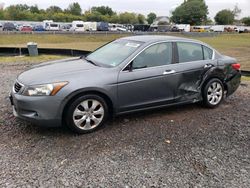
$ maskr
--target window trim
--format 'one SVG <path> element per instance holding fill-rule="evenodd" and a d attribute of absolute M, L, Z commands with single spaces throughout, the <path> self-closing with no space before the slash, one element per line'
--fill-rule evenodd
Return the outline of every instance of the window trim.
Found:
<path fill-rule="evenodd" d="M 212 49 L 204 45 L 202 45 L 203 56 L 203 60 L 213 60 L 214 52 Z M 204 48 L 207 48 L 212 51 L 212 58 L 210 59 L 205 59 L 205 55 L 204 51 L 205 53 Z"/>
<path fill-rule="evenodd" d="M 175 43 L 176 47 L 175 51 L 176 49 L 177 63 L 179 64 L 196 62 L 203 61 L 214 60 L 215 58 L 215 53 L 214 49 L 212 49 L 209 47 L 201 43 L 198 43 L 190 41 L 176 41 Z M 178 47 L 177 43 L 189 43 L 199 45 L 201 46 L 203 55 L 203 60 L 190 61 L 180 62 L 179 61 L 179 54 Z M 207 47 L 208 49 L 212 50 L 213 54 L 212 55 L 212 59 L 205 60 L 204 57 L 204 51 L 203 46 Z"/>
<path fill-rule="evenodd" d="M 165 43 L 171 43 L 172 47 L 172 59 L 170 64 L 163 65 L 150 67 L 138 69 L 134 69 L 134 71 L 140 70 L 144 70 L 152 68 L 160 67 L 169 65 L 174 64 L 175 64 L 174 59 L 175 55 L 175 51 L 174 46 L 175 41 L 158 41 L 160 42 L 156 42 L 149 45 L 145 47 L 136 54 L 129 62 L 130 63 L 128 63 L 122 68 L 120 72 L 130 72 L 129 70 L 125 70 L 129 64 L 131 64 L 134 60 L 138 56 L 144 51 L 154 45 Z"/>

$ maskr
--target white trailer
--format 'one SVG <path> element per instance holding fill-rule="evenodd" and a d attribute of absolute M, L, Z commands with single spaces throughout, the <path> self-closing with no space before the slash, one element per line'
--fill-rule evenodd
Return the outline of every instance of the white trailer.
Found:
<path fill-rule="evenodd" d="M 190 24 L 176 24 L 175 26 L 177 27 L 179 31 L 188 32 L 192 31 L 191 30 L 191 28 Z"/>
<path fill-rule="evenodd" d="M 109 24 L 109 30 L 112 31 L 121 31 L 126 32 L 127 30 L 127 29 L 124 25 L 118 24 Z"/>
<path fill-rule="evenodd" d="M 213 25 L 215 26 L 211 26 L 210 30 L 214 32 L 224 32 L 225 28 L 225 26 L 223 25 Z"/>
<path fill-rule="evenodd" d="M 84 22 L 85 27 L 87 31 L 97 31 L 97 22 Z"/>
<path fill-rule="evenodd" d="M 71 30 L 78 32 L 82 32 L 86 31 L 85 24 L 83 21 L 73 21 L 72 24 Z"/>
<path fill-rule="evenodd" d="M 47 26 L 48 28 L 49 23 L 53 23 L 53 20 L 44 20 L 43 23 L 43 27 L 46 31 Z"/>
<path fill-rule="evenodd" d="M 60 25 L 57 23 L 53 22 L 53 20 L 44 20 L 43 23 L 43 28 L 47 31 L 59 31 L 60 29 Z"/>

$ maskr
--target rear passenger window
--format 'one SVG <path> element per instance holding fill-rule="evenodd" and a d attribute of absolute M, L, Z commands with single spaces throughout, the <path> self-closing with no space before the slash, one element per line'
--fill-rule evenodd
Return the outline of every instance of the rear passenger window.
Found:
<path fill-rule="evenodd" d="M 209 48 L 205 46 L 203 46 L 204 55 L 204 59 L 207 60 L 212 59 L 213 54 L 213 50 L 212 50 Z"/>
<path fill-rule="evenodd" d="M 195 61 L 203 60 L 203 53 L 202 46 L 198 44 L 193 43 L 177 42 L 178 53 L 179 57 L 179 61 L 180 63 L 184 62 L 188 62 Z"/>

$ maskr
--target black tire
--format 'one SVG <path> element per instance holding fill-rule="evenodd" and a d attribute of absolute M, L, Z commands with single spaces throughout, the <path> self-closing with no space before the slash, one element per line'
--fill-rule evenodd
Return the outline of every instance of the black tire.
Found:
<path fill-rule="evenodd" d="M 203 101 L 203 105 L 206 107 L 210 108 L 214 108 L 220 105 L 224 98 L 224 87 L 222 81 L 216 78 L 213 78 L 207 82 L 203 88 L 202 93 Z M 211 91 L 212 89 L 215 84 L 217 84 L 218 88 L 214 90 L 219 91 L 217 92 L 213 91 L 212 93 Z M 221 93 L 221 97 L 220 95 L 219 93 Z M 214 100 L 212 99 L 216 98 L 215 100 Z M 217 99 L 218 97 L 218 100 L 216 100 Z"/>
<path fill-rule="evenodd" d="M 105 100 L 101 97 L 97 95 L 92 94 L 88 94 L 77 98 L 69 105 L 67 110 L 66 112 L 66 116 L 64 120 L 66 121 L 66 126 L 72 130 L 73 131 L 79 134 L 83 134 L 90 133 L 97 130 L 98 129 L 104 124 L 107 119 L 108 115 L 108 106 Z M 75 124 L 74 119 L 74 113 L 81 103 L 88 100 L 90 101 L 92 100 L 97 101 L 101 104 L 99 108 L 103 107 L 103 111 L 104 111 L 103 117 L 99 124 L 95 127 L 89 130 L 85 130 L 82 128 L 80 128 Z M 92 123 L 94 122 L 91 119 Z M 85 111 L 84 109 L 83 111 Z"/>

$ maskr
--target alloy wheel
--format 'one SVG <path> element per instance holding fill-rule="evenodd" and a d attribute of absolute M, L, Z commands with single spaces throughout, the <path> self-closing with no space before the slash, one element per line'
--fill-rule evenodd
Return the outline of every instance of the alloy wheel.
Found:
<path fill-rule="evenodd" d="M 218 82 L 213 82 L 209 87 L 207 91 L 207 99 L 210 104 L 215 105 L 219 104 L 223 97 L 223 89 L 220 83 Z"/>
<path fill-rule="evenodd" d="M 104 117 L 104 108 L 102 104 L 98 101 L 93 99 L 87 99 L 80 103 L 75 109 L 73 113 L 73 121 L 74 123 L 79 129 L 87 131 L 91 130 L 97 127 L 102 121 Z"/>

